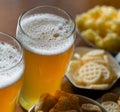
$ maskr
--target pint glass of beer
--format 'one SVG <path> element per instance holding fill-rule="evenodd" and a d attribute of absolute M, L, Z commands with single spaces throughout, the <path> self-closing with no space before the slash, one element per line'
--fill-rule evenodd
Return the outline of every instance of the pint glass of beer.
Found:
<path fill-rule="evenodd" d="M 26 67 L 24 72 L 25 78 L 23 86 L 21 95 L 20 96 L 20 102 L 21 106 L 27 110 L 32 106 L 38 101 L 41 94 L 44 93 L 48 92 L 49 93 L 53 93 L 60 88 L 62 77 L 63 77 L 67 67 L 72 54 L 74 48 L 75 34 L 75 24 L 73 20 L 69 14 L 63 10 L 55 7 L 47 6 L 38 6 L 27 11 L 21 15 L 18 21 L 18 24 L 16 34 L 17 39 L 21 42 L 25 49 L 25 63 Z"/>
<path fill-rule="evenodd" d="M 21 46 L 18 41 L 14 38 L 4 33 L 0 32 L 0 112 L 15 112 L 15 109 L 18 99 L 22 84 L 23 80 L 23 75 L 22 75 L 24 70 L 23 55 L 23 50 Z"/>

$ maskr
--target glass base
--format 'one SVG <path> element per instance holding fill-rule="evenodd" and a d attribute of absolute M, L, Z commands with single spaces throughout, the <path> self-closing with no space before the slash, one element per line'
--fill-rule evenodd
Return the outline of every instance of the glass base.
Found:
<path fill-rule="evenodd" d="M 19 98 L 19 102 L 22 108 L 26 110 L 28 110 L 34 105 L 36 104 L 32 102 L 28 100 L 27 100 L 23 97 L 22 96 Z"/>

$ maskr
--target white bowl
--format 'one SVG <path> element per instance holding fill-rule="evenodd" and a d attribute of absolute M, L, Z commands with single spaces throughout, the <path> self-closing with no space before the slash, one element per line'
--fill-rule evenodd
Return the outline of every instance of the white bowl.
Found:
<path fill-rule="evenodd" d="M 109 62 L 113 64 L 110 65 L 112 66 L 111 69 L 112 67 L 115 73 L 116 73 L 117 77 L 109 86 L 108 88 L 101 89 L 103 90 L 107 90 L 111 88 L 118 80 L 120 77 L 120 67 L 118 63 L 117 63 L 115 59 L 111 54 L 107 52 L 108 55 L 110 59 Z M 94 49 L 96 48 L 82 47 L 79 47 L 75 48 L 74 54 L 75 53 L 81 54 L 79 55 L 82 56 L 89 51 Z M 87 89 L 90 90 L 92 89 L 86 86 L 83 86 L 79 85 L 76 83 L 75 82 L 67 72 L 65 75 L 68 79 L 73 85 L 74 86 L 77 88 L 83 89 Z"/>

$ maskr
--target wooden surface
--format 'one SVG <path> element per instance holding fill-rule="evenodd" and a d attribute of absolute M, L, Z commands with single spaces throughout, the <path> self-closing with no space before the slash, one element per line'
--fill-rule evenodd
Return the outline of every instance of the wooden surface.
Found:
<path fill-rule="evenodd" d="M 112 5 L 116 7 L 116 8 L 120 8 L 120 0 L 0 0 L 0 30 L 1 32 L 5 32 L 13 36 L 15 36 L 16 29 L 18 17 L 20 16 L 20 14 L 29 9 L 36 6 L 41 5 L 50 5 L 58 7 L 63 9 L 70 13 L 73 17 L 74 18 L 76 14 L 81 13 L 88 10 L 96 5 Z M 77 36 L 76 43 L 78 45 L 83 45 L 84 43 L 80 40 L 79 36 Z M 17 108 L 16 112 L 25 112 L 19 107 L 21 106 L 17 106 Z"/>

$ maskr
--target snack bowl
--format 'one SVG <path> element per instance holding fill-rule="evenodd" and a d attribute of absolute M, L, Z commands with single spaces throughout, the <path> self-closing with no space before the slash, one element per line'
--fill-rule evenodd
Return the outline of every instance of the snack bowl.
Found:
<path fill-rule="evenodd" d="M 72 68 L 68 67 L 68 71 L 67 69 L 68 72 L 66 72 L 65 76 L 68 82 L 69 81 L 71 83 L 74 89 L 74 91 L 78 93 L 89 97 L 94 99 L 98 98 L 104 93 L 108 91 L 113 88 L 119 84 L 120 76 L 120 67 L 119 65 L 114 58 L 110 53 L 105 51 L 106 54 L 105 55 L 107 54 L 108 59 L 108 63 L 106 64 L 110 65 L 110 71 L 109 71 L 111 74 L 115 74 L 116 78 L 112 79 L 112 80 L 106 87 L 106 83 L 104 84 L 103 82 L 101 86 L 101 82 L 100 82 L 102 79 L 99 80 L 100 85 L 94 86 L 89 86 L 91 84 L 88 84 L 88 86 L 86 86 L 80 84 L 74 80 L 73 76 L 73 74 L 75 78 L 76 71 L 73 71 L 75 69 L 75 67 L 76 66 L 71 66 L 74 67 L 74 69 L 73 68 L 72 73 L 69 72 L 70 70 Z M 71 61 L 81 60 L 81 56 L 82 57 L 89 52 L 93 50 L 100 50 L 98 49 L 86 47 L 77 47 L 74 52 Z M 90 61 L 93 62 L 97 60 L 95 60 Z M 101 67 L 101 62 L 100 65 Z M 81 65 L 80 66 L 81 68 Z"/>
<path fill-rule="evenodd" d="M 81 14 L 77 14 L 75 19 L 77 28 L 78 35 L 80 36 L 87 45 L 92 47 L 97 48 L 106 49 L 104 50 L 108 51 L 114 55 L 116 55 L 119 51 L 120 53 L 120 41 L 119 36 L 120 38 L 119 32 L 120 28 L 119 26 L 119 22 L 118 22 L 120 18 L 120 10 L 115 8 L 116 7 L 110 6 L 96 6 Z"/>
<path fill-rule="evenodd" d="M 98 106 L 101 110 L 103 112 L 107 112 L 101 105 L 100 103 L 88 97 L 82 95 L 72 94 L 71 95 L 77 96 L 79 99 L 79 105 L 86 104 L 92 104 Z M 32 106 L 28 111 L 29 112 L 36 112 L 34 111 L 35 107 L 36 104 Z M 67 93 L 67 94 L 71 94 L 69 93 Z M 66 91 L 65 93 L 66 95 Z"/>

